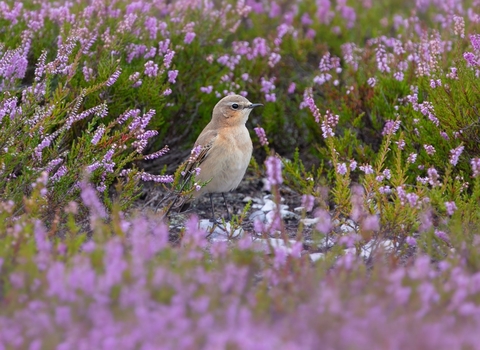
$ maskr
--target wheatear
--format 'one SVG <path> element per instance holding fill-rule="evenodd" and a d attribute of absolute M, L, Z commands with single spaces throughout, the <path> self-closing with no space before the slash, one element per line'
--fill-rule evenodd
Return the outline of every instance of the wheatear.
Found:
<path fill-rule="evenodd" d="M 252 103 L 244 97 L 239 95 L 229 95 L 220 100 L 213 109 L 212 118 L 208 125 L 204 128 L 196 141 L 192 152 L 192 156 L 187 163 L 185 170 L 185 174 L 193 171 L 194 165 L 201 169 L 199 173 L 194 175 L 196 183 L 209 182 L 199 190 L 193 192 L 192 199 L 198 198 L 204 194 L 209 194 L 212 208 L 212 219 L 214 219 L 212 193 L 222 193 L 227 211 L 227 215 L 230 216 L 224 193 L 236 189 L 244 176 L 252 155 L 253 147 L 249 132 L 246 126 L 246 122 L 252 109 L 263 104 Z"/>

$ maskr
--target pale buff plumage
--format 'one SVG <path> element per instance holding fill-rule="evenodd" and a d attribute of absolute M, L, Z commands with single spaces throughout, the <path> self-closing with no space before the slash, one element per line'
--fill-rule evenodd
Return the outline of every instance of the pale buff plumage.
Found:
<path fill-rule="evenodd" d="M 204 187 L 192 194 L 194 199 L 206 194 L 227 192 L 237 188 L 243 178 L 251 158 L 253 147 L 249 132 L 245 125 L 253 108 L 263 104 L 253 104 L 243 96 L 237 95 L 229 95 L 220 100 L 213 109 L 212 118 L 196 140 L 194 147 L 200 146 L 201 150 L 196 162 L 201 172 L 194 178 L 197 183 L 209 181 Z M 186 172 L 191 171 L 191 167 L 187 164 Z"/>

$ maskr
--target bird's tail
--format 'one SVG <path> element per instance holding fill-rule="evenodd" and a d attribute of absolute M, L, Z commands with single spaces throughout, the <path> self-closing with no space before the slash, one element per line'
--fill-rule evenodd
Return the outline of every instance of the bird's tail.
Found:
<path fill-rule="evenodd" d="M 195 163 L 189 159 L 179 166 L 174 175 L 174 181 L 172 184 L 171 191 L 164 202 L 163 206 L 164 216 L 167 217 L 172 212 L 184 212 L 188 210 L 192 201 L 197 197 L 197 190 L 196 186 L 200 186 L 195 181 Z"/>
<path fill-rule="evenodd" d="M 211 147 L 211 143 L 205 147 L 195 146 L 192 150 L 189 158 L 177 168 L 174 177 L 174 181 L 172 184 L 172 191 L 170 197 L 169 195 L 168 203 L 165 207 L 165 216 L 166 218 L 171 211 L 185 212 L 190 206 L 192 200 L 201 195 L 201 188 L 209 181 L 202 183 L 196 183 L 195 178 L 198 173 L 200 165 L 207 155 L 208 151 Z"/>

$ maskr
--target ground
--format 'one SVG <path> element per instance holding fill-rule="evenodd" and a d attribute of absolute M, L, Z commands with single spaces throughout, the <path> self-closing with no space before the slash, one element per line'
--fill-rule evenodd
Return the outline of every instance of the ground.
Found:
<path fill-rule="evenodd" d="M 249 216 L 260 209 L 264 202 L 264 198 L 270 194 L 264 187 L 264 181 L 256 175 L 248 172 L 237 189 L 231 192 L 225 193 L 230 213 L 236 215 L 240 215 L 247 204 L 249 198 L 253 198 L 252 205 L 240 225 L 245 232 L 254 233 L 254 226 L 253 219 Z M 190 215 L 195 214 L 201 219 L 211 220 L 211 210 L 210 199 L 208 195 L 204 195 L 192 204 L 192 206 L 184 213 L 173 212 L 169 214 L 168 219 L 171 233 L 171 239 L 172 243 L 177 242 L 179 234 L 184 225 L 185 221 Z M 285 231 L 288 233 L 289 238 L 294 238 L 297 236 L 302 212 L 293 210 L 301 206 L 301 194 L 297 193 L 286 186 L 281 186 L 280 192 L 283 199 L 282 204 L 287 206 L 287 210 L 298 215 L 292 215 L 284 218 Z M 157 207 L 167 192 L 161 185 L 150 184 L 146 184 L 143 194 L 137 204 L 137 208 L 143 211 L 148 211 L 154 215 L 158 212 Z M 213 200 L 215 211 L 215 217 L 217 220 L 226 219 L 227 215 L 222 195 L 219 193 L 213 195 Z M 312 231 L 311 227 L 304 226 L 302 234 L 304 242 L 309 241 Z M 305 243 L 304 248 L 310 252 L 319 251 Z"/>

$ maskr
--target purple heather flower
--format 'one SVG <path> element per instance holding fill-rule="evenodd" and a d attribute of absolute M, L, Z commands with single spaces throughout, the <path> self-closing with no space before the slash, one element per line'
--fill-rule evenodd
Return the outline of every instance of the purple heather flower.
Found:
<path fill-rule="evenodd" d="M 379 187 L 379 192 L 382 194 L 391 194 L 392 192 L 392 188 L 391 190 L 390 186 L 386 185 L 387 186 L 383 186 Z"/>
<path fill-rule="evenodd" d="M 206 87 L 200 87 L 200 91 L 204 93 L 210 94 L 213 90 L 213 86 L 211 85 L 210 85 Z"/>
<path fill-rule="evenodd" d="M 454 201 L 449 201 L 451 202 L 446 202 L 444 203 L 446 208 L 447 214 L 450 216 L 454 215 L 453 214 L 457 209 L 457 207 Z"/>
<path fill-rule="evenodd" d="M 40 55 L 36 66 L 35 73 L 35 81 L 38 82 L 40 81 L 45 72 L 46 61 L 47 55 L 47 51 L 43 50 L 41 55 Z"/>
<path fill-rule="evenodd" d="M 441 131 L 440 134 L 442 138 L 448 141 L 450 139 L 447 133 L 443 131 Z"/>
<path fill-rule="evenodd" d="M 406 191 L 405 191 L 403 186 L 398 186 L 396 189 L 397 195 L 401 205 L 404 206 L 407 200 L 407 195 Z"/>
<path fill-rule="evenodd" d="M 465 52 L 463 55 L 464 59 L 467 61 L 467 65 L 473 67 L 478 65 L 478 61 L 477 60 L 476 55 L 470 52 Z"/>
<path fill-rule="evenodd" d="M 431 210 L 427 210 L 420 215 L 420 223 L 419 232 L 425 232 L 429 230 L 433 225 L 432 216 L 432 212 Z"/>
<path fill-rule="evenodd" d="M 108 115 L 108 108 L 106 103 L 103 103 L 103 104 L 93 107 L 84 111 L 79 114 L 76 114 L 74 110 L 67 119 L 65 123 L 65 124 L 68 130 L 73 124 L 74 123 L 84 119 L 92 115 L 92 114 L 98 117 L 103 118 L 107 115 Z"/>
<path fill-rule="evenodd" d="M 141 86 L 142 82 L 142 80 L 140 78 L 140 73 L 138 72 L 134 72 L 136 73 L 131 74 L 128 79 L 133 82 L 132 87 L 137 87 Z"/>
<path fill-rule="evenodd" d="M 339 1 L 337 5 L 337 9 L 340 13 L 342 17 L 342 18 L 346 20 L 346 26 L 348 29 L 352 29 L 355 23 L 356 18 L 356 14 L 355 10 L 351 7 L 345 5 L 345 1 Z"/>
<path fill-rule="evenodd" d="M 280 6 L 274 1 L 273 0 L 270 4 L 270 11 L 268 11 L 269 15 L 270 18 L 274 18 L 280 16 L 282 12 L 282 10 Z"/>
<path fill-rule="evenodd" d="M 35 147 L 34 151 L 34 155 L 37 160 L 41 160 L 42 158 L 42 153 L 43 149 L 49 147 L 51 143 L 52 139 L 52 137 L 51 136 L 47 136 L 42 140 L 40 144 Z"/>
<path fill-rule="evenodd" d="M 372 77 L 367 80 L 367 84 L 371 87 L 374 87 L 376 84 L 376 78 Z"/>
<path fill-rule="evenodd" d="M 449 242 L 450 240 L 447 233 L 446 232 L 435 229 L 434 234 L 439 238 L 445 241 L 445 242 Z"/>
<path fill-rule="evenodd" d="M 329 137 L 333 137 L 335 135 L 334 130 L 339 121 L 339 117 L 338 115 L 334 115 L 330 110 L 327 110 L 321 125 L 322 133 L 322 134 L 325 139 Z"/>
<path fill-rule="evenodd" d="M 272 52 L 269 57 L 268 61 L 268 65 L 273 68 L 280 60 L 281 59 L 281 55 L 277 53 L 273 52 Z"/>
<path fill-rule="evenodd" d="M 158 44 L 159 48 L 159 53 L 163 53 L 164 54 L 168 52 L 169 51 L 170 43 L 172 42 L 168 38 L 164 40 L 159 42 Z"/>
<path fill-rule="evenodd" d="M 116 82 L 119 77 L 121 73 L 121 69 L 117 69 L 109 78 L 106 83 L 106 86 L 110 87 L 111 86 Z"/>
<path fill-rule="evenodd" d="M 265 93 L 265 97 L 266 101 L 270 102 L 274 102 L 276 101 L 276 97 L 275 93 L 272 92 L 275 88 L 274 81 L 275 81 L 275 77 L 274 77 L 270 79 L 265 79 L 263 76 L 261 79 L 261 84 L 262 86 L 261 91 Z"/>
<path fill-rule="evenodd" d="M 105 131 L 105 127 L 103 124 L 99 126 L 95 132 L 93 137 L 91 141 L 91 143 L 96 146 L 102 137 Z"/>
<path fill-rule="evenodd" d="M 157 38 L 158 26 L 158 19 L 153 16 L 148 16 L 145 20 L 144 24 L 146 29 L 149 33 L 150 38 L 151 40 L 155 40 Z"/>
<path fill-rule="evenodd" d="M 480 158 L 472 158 L 470 162 L 472 169 L 472 175 L 473 177 L 477 177 L 480 176 Z"/>
<path fill-rule="evenodd" d="M 464 149 L 464 147 L 465 146 L 461 145 L 451 150 L 450 151 L 450 157 L 449 162 L 454 166 L 456 166 L 458 162 L 459 158 L 462 153 Z"/>
<path fill-rule="evenodd" d="M 361 241 L 362 239 L 360 235 L 355 233 L 351 233 L 346 235 L 340 237 L 340 238 L 338 241 L 339 244 L 341 244 L 345 245 L 346 248 L 350 248 L 354 247 L 356 243 Z"/>
<path fill-rule="evenodd" d="M 362 216 L 364 212 L 363 207 L 363 198 L 364 192 L 363 187 L 359 186 L 360 185 L 357 185 L 353 186 L 351 191 L 352 193 L 351 197 L 352 209 L 350 215 L 351 219 L 355 221 L 358 221 Z"/>
<path fill-rule="evenodd" d="M 353 171 L 357 168 L 357 162 L 355 160 L 351 160 L 349 166 L 350 170 Z"/>
<path fill-rule="evenodd" d="M 160 150 L 148 155 L 145 155 L 144 158 L 146 160 L 150 160 L 158 158 L 162 156 L 168 152 L 170 150 L 168 146 L 166 146 L 161 149 Z"/>
<path fill-rule="evenodd" d="M 428 155 L 433 155 L 436 151 L 434 147 L 435 146 L 429 145 L 423 145 L 423 146 L 425 150 Z"/>
<path fill-rule="evenodd" d="M 145 45 L 129 44 L 126 49 L 127 54 L 127 58 L 126 59 L 127 63 L 131 63 L 135 58 L 139 58 L 143 56 L 145 56 L 147 48 Z"/>
<path fill-rule="evenodd" d="M 411 163 L 411 164 L 415 163 L 417 158 L 417 154 L 415 153 L 410 153 L 410 154 L 407 159 L 407 163 Z"/>
<path fill-rule="evenodd" d="M 45 170 L 48 174 L 49 173 L 56 167 L 61 164 L 64 160 L 63 158 L 56 158 L 49 162 L 45 168 Z"/>
<path fill-rule="evenodd" d="M 257 217 L 254 221 L 254 231 L 259 234 L 265 232 L 266 230 L 264 222 Z"/>
<path fill-rule="evenodd" d="M 419 198 L 419 196 L 414 193 L 408 193 L 407 195 L 406 193 L 406 198 L 409 204 L 412 208 L 416 206 Z"/>
<path fill-rule="evenodd" d="M 150 47 L 150 49 L 145 53 L 143 57 L 146 59 L 154 58 L 155 57 L 157 52 L 157 48 L 155 47 Z"/>
<path fill-rule="evenodd" d="M 347 168 L 346 163 L 338 163 L 337 166 L 336 170 L 338 174 L 343 175 L 345 175 L 347 172 Z"/>
<path fill-rule="evenodd" d="M 454 23 L 454 34 L 460 36 L 460 38 L 464 38 L 465 36 L 465 22 L 463 17 L 458 16 L 454 15 L 453 17 Z"/>
<path fill-rule="evenodd" d="M 153 137 L 159 134 L 157 130 L 148 130 L 144 132 L 137 135 L 136 138 L 139 140 L 148 140 L 148 139 Z"/>
<path fill-rule="evenodd" d="M 118 117 L 117 122 L 118 124 L 122 124 L 128 120 L 129 119 L 134 119 L 138 118 L 138 117 L 141 112 L 139 109 L 135 109 L 131 110 L 128 110 Z"/>
<path fill-rule="evenodd" d="M 402 72 L 395 72 L 393 76 L 394 76 L 394 78 L 398 81 L 403 81 L 404 77 L 404 73 Z"/>
<path fill-rule="evenodd" d="M 266 93 L 265 96 L 265 100 L 268 102 L 276 102 L 276 94 L 274 93 Z"/>
<path fill-rule="evenodd" d="M 196 159 L 202 150 L 202 146 L 200 145 L 198 145 L 194 147 L 191 151 L 191 156 L 195 158 Z"/>
<path fill-rule="evenodd" d="M 148 124 L 155 114 L 157 112 L 153 109 L 150 109 L 149 111 L 142 116 L 139 116 L 139 113 L 136 113 L 134 119 L 129 126 L 129 129 L 132 130 L 138 129 L 143 130 L 147 127 Z"/>
<path fill-rule="evenodd" d="M 90 165 L 89 164 L 86 168 L 86 171 L 89 173 L 91 173 L 98 169 L 99 167 L 100 169 L 101 163 L 97 161 L 95 161 L 95 162 Z"/>
<path fill-rule="evenodd" d="M 450 72 L 446 74 L 446 77 L 450 79 L 458 80 L 457 68 L 455 67 L 450 67 Z"/>
<path fill-rule="evenodd" d="M 430 167 L 427 171 L 428 177 L 428 183 L 433 187 L 440 186 L 439 176 L 437 171 L 434 167 Z"/>
<path fill-rule="evenodd" d="M 99 200 L 94 190 L 90 184 L 83 182 L 81 182 L 79 186 L 81 190 L 80 196 L 83 202 L 89 209 L 92 216 L 92 220 L 98 217 L 102 218 L 106 218 L 107 215 L 105 209 L 102 204 Z"/>
<path fill-rule="evenodd" d="M 469 36 L 471 44 L 475 51 L 480 52 L 480 34 L 470 34 Z"/>
<path fill-rule="evenodd" d="M 302 199 L 301 203 L 302 207 L 304 207 L 306 212 L 310 212 L 313 208 L 314 204 L 314 201 L 315 197 L 311 195 L 305 194 L 306 195 L 302 195 Z"/>
<path fill-rule="evenodd" d="M 314 29 L 310 28 L 309 28 L 306 33 L 305 36 L 308 39 L 314 39 L 316 35 L 316 31 Z"/>
<path fill-rule="evenodd" d="M 158 64 L 154 63 L 154 61 L 149 60 L 144 64 L 145 70 L 144 69 L 144 74 L 149 77 L 156 77 L 158 74 L 159 69 Z"/>
<path fill-rule="evenodd" d="M 396 133 L 396 132 L 399 128 L 401 123 L 400 121 L 388 120 L 386 123 L 382 132 L 382 135 L 392 135 Z"/>
<path fill-rule="evenodd" d="M 304 13 L 301 18 L 301 21 L 302 25 L 307 26 L 311 25 L 313 22 L 313 21 L 309 15 L 308 13 Z"/>
<path fill-rule="evenodd" d="M 85 64 L 82 69 L 82 72 L 84 76 L 84 78 L 86 82 L 90 82 L 93 78 L 94 72 L 92 68 L 90 68 Z"/>
<path fill-rule="evenodd" d="M 101 193 L 105 192 L 107 188 L 106 184 L 102 181 L 99 183 L 100 184 L 96 186 L 96 190 Z"/>
<path fill-rule="evenodd" d="M 269 156 L 265 162 L 266 167 L 267 179 L 267 190 L 271 190 L 271 186 L 275 185 L 279 185 L 283 183 L 282 172 L 282 164 L 280 159 L 274 156 Z"/>
<path fill-rule="evenodd" d="M 377 215 L 369 215 L 365 217 L 362 223 L 362 228 L 363 230 L 372 231 L 376 231 L 380 230 L 380 224 L 379 219 Z"/>
<path fill-rule="evenodd" d="M 406 241 L 406 242 L 409 246 L 414 247 L 417 245 L 416 239 L 415 238 L 411 236 L 407 236 Z"/>
<path fill-rule="evenodd" d="M 162 94 L 164 96 L 169 96 L 172 92 L 171 88 L 167 88 Z"/>
<path fill-rule="evenodd" d="M 261 127 L 255 127 L 254 130 L 260 141 L 260 144 L 263 146 L 265 146 L 269 144 L 268 140 L 266 136 L 266 134 L 263 128 Z"/>
<path fill-rule="evenodd" d="M 363 171 L 366 175 L 371 174 L 375 173 L 374 172 L 372 166 L 368 164 L 364 165 L 363 165 L 358 168 Z"/>
<path fill-rule="evenodd" d="M 136 178 L 146 182 L 151 181 L 158 183 L 170 183 L 174 180 L 172 175 L 155 175 L 147 173 L 143 171 L 141 171 L 136 174 Z"/>
<path fill-rule="evenodd" d="M 171 65 L 173 58 L 175 54 L 175 51 L 171 50 L 168 49 L 168 50 L 164 57 L 164 62 L 163 62 L 166 69 L 169 69 Z"/>
<path fill-rule="evenodd" d="M 3 101 L 3 105 L 0 109 L 0 122 L 7 114 L 10 118 L 12 120 L 14 119 L 18 112 L 21 112 L 21 108 L 17 107 L 18 99 L 17 97 L 10 97 L 12 98 L 8 98 Z"/>
<path fill-rule="evenodd" d="M 66 166 L 65 165 L 61 165 L 57 171 L 56 171 L 54 175 L 52 175 L 50 179 L 53 183 L 57 182 L 60 178 L 67 174 L 68 170 Z"/>
<path fill-rule="evenodd" d="M 207 244 L 206 236 L 206 232 L 200 229 L 199 228 L 198 217 L 192 215 L 186 223 L 185 228 L 186 228 L 183 240 L 185 244 L 190 244 L 194 247 L 202 248 L 206 246 Z M 196 256 L 191 256 L 194 257 Z"/>
<path fill-rule="evenodd" d="M 435 79 L 431 79 L 430 82 L 430 87 L 433 89 L 437 87 L 443 86 L 442 85 L 442 83 L 440 79 L 434 80 Z"/>
<path fill-rule="evenodd" d="M 196 33 L 194 32 L 189 32 L 185 34 L 184 42 L 185 44 L 189 44 L 192 43 L 192 42 L 196 36 Z"/>
<path fill-rule="evenodd" d="M 292 94 L 294 93 L 296 88 L 296 84 L 293 82 L 291 82 L 288 88 L 287 92 L 288 94 Z"/>
<path fill-rule="evenodd" d="M 312 97 L 311 96 L 307 96 L 304 100 L 307 106 L 308 106 L 314 117 L 316 122 L 319 123 L 320 121 L 321 114 Z"/>
<path fill-rule="evenodd" d="M 180 71 L 176 70 L 172 70 L 168 71 L 168 81 L 173 84 L 176 82 L 176 77 L 177 79 L 178 73 Z"/>
<path fill-rule="evenodd" d="M 331 217 L 329 213 L 326 210 L 322 209 L 318 209 L 315 214 L 315 217 L 319 219 L 319 220 L 316 225 L 316 229 L 322 233 L 324 234 L 328 234 L 332 229 Z"/>
<path fill-rule="evenodd" d="M 378 70 L 382 73 L 390 73 L 391 70 L 389 66 L 389 57 L 386 52 L 385 47 L 383 44 L 379 44 L 375 51 L 376 51 L 376 57 Z"/>

